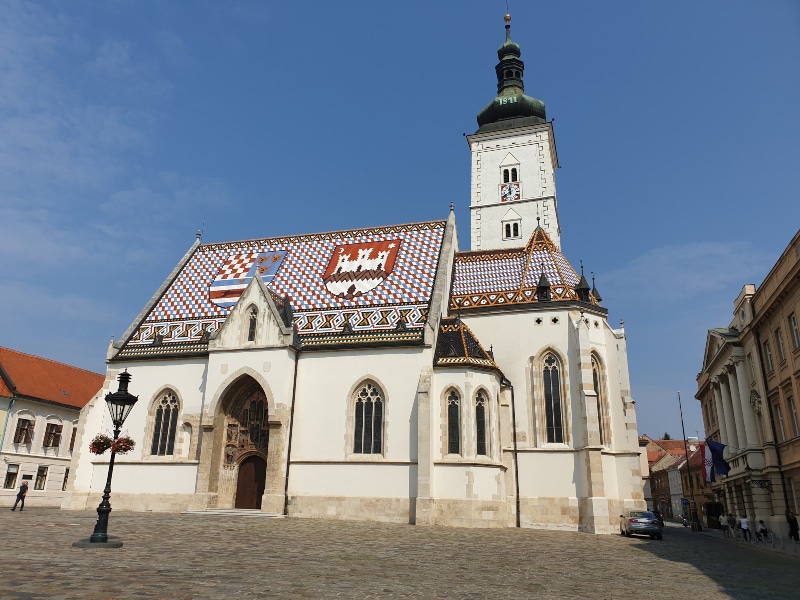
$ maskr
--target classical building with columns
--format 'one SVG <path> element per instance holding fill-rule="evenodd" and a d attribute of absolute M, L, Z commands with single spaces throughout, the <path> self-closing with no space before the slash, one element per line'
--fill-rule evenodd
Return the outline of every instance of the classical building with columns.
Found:
<path fill-rule="evenodd" d="M 505 41 L 497 52 L 497 94 L 478 116 L 478 130 L 468 137 L 471 154 L 471 251 L 459 251 L 454 210 L 443 220 L 218 243 L 195 242 L 119 340 L 108 346 L 108 385 L 125 368 L 132 376 L 130 390 L 140 398 L 124 425 L 139 445 L 115 463 L 114 508 L 170 511 L 243 509 L 313 518 L 378 520 L 418 524 L 478 527 L 535 527 L 616 534 L 622 510 L 644 507 L 635 407 L 629 385 L 625 330 L 611 327 L 598 290 L 562 254 L 555 185 L 556 155 L 552 124 L 546 120 L 544 103 L 524 94 L 521 47 L 511 40 L 508 16 Z M 107 470 L 107 458 L 88 454 L 86 441 L 111 425 L 100 395 L 82 411 L 76 463 L 65 508 L 88 509 L 100 499 Z"/>
<path fill-rule="evenodd" d="M 756 523 L 761 518 L 777 531 L 786 530 L 785 510 L 797 512 L 800 481 L 800 417 L 797 412 L 796 400 L 800 394 L 800 333 L 797 320 L 800 313 L 800 232 L 798 232 L 760 286 L 745 285 L 734 303 L 733 319 L 728 327 L 708 330 L 702 371 L 698 375 L 698 391 L 695 397 L 701 402 L 706 436 L 726 444 L 725 457 L 732 469 L 727 477 L 718 477 L 712 488 L 728 510 L 738 515 L 745 513 Z"/>

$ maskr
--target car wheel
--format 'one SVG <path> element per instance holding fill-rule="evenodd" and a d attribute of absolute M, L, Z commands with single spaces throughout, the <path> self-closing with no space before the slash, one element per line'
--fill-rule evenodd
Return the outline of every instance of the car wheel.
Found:
<path fill-rule="evenodd" d="M 652 534 L 650 534 L 649 537 L 652 541 L 653 538 L 654 540 L 656 536 Z"/>
<path fill-rule="evenodd" d="M 620 534 L 621 536 L 625 536 L 625 532 L 621 527 L 620 529 Z"/>
<path fill-rule="evenodd" d="M 657 535 L 656 538 L 657 540 L 661 540 L 663 539 L 663 535 L 661 534 Z"/>

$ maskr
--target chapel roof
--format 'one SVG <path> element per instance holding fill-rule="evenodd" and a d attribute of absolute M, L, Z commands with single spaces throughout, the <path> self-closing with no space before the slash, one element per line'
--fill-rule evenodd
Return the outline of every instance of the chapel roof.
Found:
<path fill-rule="evenodd" d="M 456 253 L 450 306 L 452 310 L 470 310 L 513 305 L 526 305 L 539 303 L 537 289 L 544 275 L 549 287 L 549 302 L 566 301 L 581 301 L 582 286 L 586 283 L 586 298 L 588 303 L 599 307 L 599 300 L 590 292 L 583 276 L 579 276 L 545 231 L 538 225 L 526 246 L 521 248 L 468 251 Z"/>
<path fill-rule="evenodd" d="M 434 366 L 474 366 L 499 370 L 491 354 L 481 344 L 467 325 L 458 318 L 446 317 L 441 319 L 434 360 Z"/>
<path fill-rule="evenodd" d="M 62 363 L 0 346 L 0 395 L 8 397 L 17 397 L 44 401 L 80 409 L 88 403 L 103 386 L 105 377 L 99 374 Z"/>
<path fill-rule="evenodd" d="M 184 354 L 203 354 L 209 339 L 221 326 L 256 272 L 261 277 L 279 308 L 288 301 L 294 325 L 303 348 L 318 347 L 422 343 L 447 221 L 430 222 L 208 244 L 197 243 L 175 270 L 158 294 L 125 336 L 118 358 Z"/>

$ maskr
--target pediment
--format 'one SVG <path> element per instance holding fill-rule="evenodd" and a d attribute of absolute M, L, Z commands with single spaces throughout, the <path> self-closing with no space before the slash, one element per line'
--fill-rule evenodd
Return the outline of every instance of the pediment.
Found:
<path fill-rule="evenodd" d="M 520 215 L 515 211 L 513 209 L 509 209 L 505 214 L 502 219 L 504 221 L 518 220 L 521 219 Z"/>
<path fill-rule="evenodd" d="M 726 346 L 732 348 L 732 343 L 738 340 L 738 333 L 736 330 L 724 329 L 712 329 L 708 330 L 703 365 L 703 372 L 707 371 L 718 356 L 726 350 Z"/>
<path fill-rule="evenodd" d="M 500 164 L 501 167 L 506 166 L 515 166 L 520 164 L 518 159 L 512 154 L 509 152 Z"/>

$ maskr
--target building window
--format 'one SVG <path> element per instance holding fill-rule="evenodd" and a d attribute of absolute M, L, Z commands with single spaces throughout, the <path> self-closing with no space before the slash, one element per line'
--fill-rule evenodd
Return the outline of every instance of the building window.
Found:
<path fill-rule="evenodd" d="M 256 306 L 251 306 L 249 313 L 249 318 L 248 341 L 255 341 L 256 330 L 258 315 L 258 310 Z"/>
<path fill-rule="evenodd" d="M 521 222 L 519 219 L 514 221 L 508 221 L 503 223 L 503 239 L 511 239 L 520 238 Z"/>
<path fill-rule="evenodd" d="M 548 443 L 563 443 L 563 435 L 562 412 L 560 386 L 559 364 L 556 358 L 552 355 L 548 355 L 544 362 L 543 374 L 546 426 L 546 439 Z"/>
<path fill-rule="evenodd" d="M 763 345 L 764 349 L 768 373 L 773 372 L 774 368 L 770 346 L 768 341 L 765 341 Z"/>
<path fill-rule="evenodd" d="M 755 364 L 753 358 L 752 353 L 747 353 L 747 359 L 752 383 L 756 380 L 756 375 Z"/>
<path fill-rule="evenodd" d="M 13 442 L 17 444 L 23 443 L 28 444 L 32 443 L 34 430 L 34 422 L 29 419 L 24 419 L 20 418 L 18 420 Z"/>
<path fill-rule="evenodd" d="M 796 318 L 794 312 L 789 316 L 788 320 L 792 337 L 793 348 L 796 349 L 800 348 L 800 330 L 798 330 L 798 326 Z"/>
<path fill-rule="evenodd" d="M 797 498 L 795 490 L 793 478 L 788 476 L 787 481 L 788 493 L 789 491 L 788 498 L 790 503 L 793 508 L 793 512 L 797 513 L 798 509 Z"/>
<path fill-rule="evenodd" d="M 781 442 L 786 441 L 786 437 L 785 433 L 784 422 L 780 405 L 776 404 L 775 406 L 777 419 L 778 421 L 781 438 Z"/>
<path fill-rule="evenodd" d="M 511 180 L 512 182 L 516 182 L 518 181 L 518 177 L 517 170 L 516 168 L 512 168 L 511 171 Z"/>
<path fill-rule="evenodd" d="M 794 432 L 795 436 L 800 436 L 800 429 L 798 426 L 798 417 L 793 397 L 789 397 L 787 401 L 790 408 L 793 422 Z"/>
<path fill-rule="evenodd" d="M 382 450 L 383 415 L 383 393 L 374 385 L 367 383 L 358 392 L 355 403 L 354 453 L 367 454 L 380 454 Z"/>
<path fill-rule="evenodd" d="M 4 489 L 11 489 L 15 488 L 16 484 L 16 480 L 18 475 L 19 469 L 19 464 L 8 464 L 7 470 L 4 482 Z"/>
<path fill-rule="evenodd" d="M 58 448 L 60 445 L 63 426 L 64 425 L 52 423 L 47 423 L 43 443 L 43 447 L 49 447 Z"/>
<path fill-rule="evenodd" d="M 47 465 L 38 467 L 34 486 L 34 490 L 44 490 L 46 482 L 48 471 Z"/>
<path fill-rule="evenodd" d="M 775 331 L 776 341 L 780 362 L 782 362 L 786 359 L 781 329 L 780 328 Z"/>
<path fill-rule="evenodd" d="M 77 424 L 73 422 L 71 436 L 69 446 L 69 450 L 71 453 L 74 449 L 75 444 L 76 440 L 77 428 Z"/>
<path fill-rule="evenodd" d="M 602 371 L 598 359 L 593 355 L 591 361 L 593 377 L 593 386 L 596 396 L 596 403 L 597 409 L 600 444 L 607 445 L 610 443 L 610 429 L 607 398 L 605 394 L 605 387 L 603 383 Z"/>
<path fill-rule="evenodd" d="M 155 411 L 155 418 L 151 448 L 151 455 L 172 455 L 174 452 L 174 447 L 175 437 L 178 415 L 180 407 L 179 401 L 173 392 L 168 391 L 160 398 Z"/>
<path fill-rule="evenodd" d="M 460 454 L 460 399 L 458 394 L 453 390 L 448 394 L 447 401 L 447 417 L 448 439 L 448 454 Z"/>
<path fill-rule="evenodd" d="M 505 183 L 507 183 L 511 180 L 510 179 L 509 169 L 504 169 L 503 172 L 503 182 Z"/>
<path fill-rule="evenodd" d="M 62 491 L 66 491 L 67 487 L 68 478 L 69 478 L 70 469 L 66 467 L 65 471 L 62 486 Z"/>
<path fill-rule="evenodd" d="M 476 454 L 480 456 L 487 456 L 486 426 L 486 398 L 484 393 L 481 390 L 476 397 Z"/>

